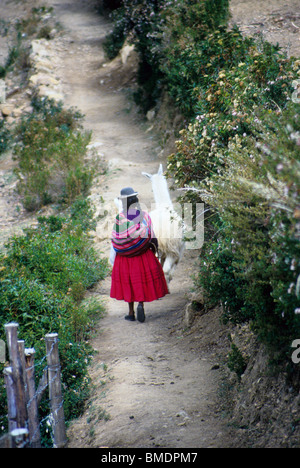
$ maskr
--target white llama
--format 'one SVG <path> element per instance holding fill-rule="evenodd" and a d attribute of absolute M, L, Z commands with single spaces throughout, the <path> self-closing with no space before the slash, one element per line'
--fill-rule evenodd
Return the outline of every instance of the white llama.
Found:
<path fill-rule="evenodd" d="M 155 201 L 155 208 L 150 214 L 153 224 L 154 232 L 158 240 L 159 245 L 160 259 L 167 282 L 171 281 L 175 267 L 182 257 L 185 246 L 183 239 L 183 222 L 180 216 L 175 211 L 170 196 L 166 179 L 163 174 L 163 168 L 161 163 L 158 172 L 159 173 L 153 175 L 143 172 L 142 173 L 145 177 L 149 178 L 151 182 Z"/>

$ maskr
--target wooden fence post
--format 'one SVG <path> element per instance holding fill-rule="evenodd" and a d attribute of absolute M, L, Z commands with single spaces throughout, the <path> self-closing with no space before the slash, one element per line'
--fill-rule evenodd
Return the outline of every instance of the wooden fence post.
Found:
<path fill-rule="evenodd" d="M 7 397 L 8 413 L 8 424 L 9 432 L 10 432 L 17 428 L 17 407 L 16 398 L 13 380 L 12 372 L 12 368 L 10 367 L 5 367 L 3 373 L 4 373 L 4 377 Z"/>
<path fill-rule="evenodd" d="M 47 385 L 49 385 L 49 392 L 53 433 L 54 439 L 54 447 L 59 448 L 65 447 L 67 443 L 61 383 L 61 371 L 58 348 L 58 333 L 45 335 L 47 366 L 40 381 L 37 392 L 35 388 L 34 367 L 34 361 L 35 349 L 24 349 L 24 341 L 17 339 L 18 331 L 18 323 L 11 323 L 5 325 L 10 361 L 10 366 L 4 369 L 4 375 L 7 395 L 9 428 L 9 434 L 5 439 L 1 438 L 1 446 L 8 446 L 11 444 L 6 441 L 11 441 L 12 448 L 20 448 L 27 447 L 29 443 L 32 448 L 41 448 L 41 443 L 40 428 L 38 414 L 38 406 L 41 396 Z"/>
<path fill-rule="evenodd" d="M 28 425 L 29 429 L 30 443 L 30 448 L 41 448 L 41 441 L 39 421 L 38 414 L 37 397 L 35 389 L 35 383 L 34 360 L 35 351 L 32 347 L 32 349 L 25 349 L 25 366 L 26 372 L 27 394 Z"/>
<path fill-rule="evenodd" d="M 18 328 L 18 323 L 10 323 L 5 326 L 6 333 L 10 359 L 10 363 L 12 370 L 12 379 L 14 391 L 16 407 L 16 420 L 17 428 L 27 428 L 27 409 L 25 391 L 25 381 L 23 371 L 22 357 L 20 356 L 18 340 L 17 338 Z"/>
<path fill-rule="evenodd" d="M 27 393 L 26 384 L 25 365 L 25 341 L 23 340 L 19 340 L 17 341 L 19 357 L 20 361 L 20 365 L 22 369 L 22 372 L 24 384 L 25 398 L 26 396 L 26 391 Z"/>
<path fill-rule="evenodd" d="M 21 428 L 19 428 L 14 430 L 10 433 L 11 439 L 11 448 L 25 448 L 28 446 L 29 438 L 29 433 L 27 429 Z"/>
<path fill-rule="evenodd" d="M 65 447 L 67 440 L 64 415 L 63 402 L 61 386 L 61 371 L 58 348 L 58 334 L 55 333 L 51 334 L 47 334 L 45 337 L 47 356 L 49 393 L 53 422 L 52 424 L 54 439 L 54 448 L 61 448 Z"/>

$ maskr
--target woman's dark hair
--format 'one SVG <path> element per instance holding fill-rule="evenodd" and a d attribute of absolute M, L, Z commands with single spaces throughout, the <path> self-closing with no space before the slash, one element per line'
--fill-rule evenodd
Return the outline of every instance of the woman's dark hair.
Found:
<path fill-rule="evenodd" d="M 138 197 L 135 195 L 124 199 L 122 199 L 123 209 L 126 212 L 128 212 L 129 208 L 133 205 L 138 205 L 139 203 Z"/>
<path fill-rule="evenodd" d="M 139 211 L 140 215 L 139 220 L 140 224 L 143 220 L 143 212 L 140 206 L 138 197 L 135 195 L 129 197 L 128 198 L 122 199 L 123 209 L 125 216 L 128 212 L 130 207 L 134 205 L 137 211 Z"/>

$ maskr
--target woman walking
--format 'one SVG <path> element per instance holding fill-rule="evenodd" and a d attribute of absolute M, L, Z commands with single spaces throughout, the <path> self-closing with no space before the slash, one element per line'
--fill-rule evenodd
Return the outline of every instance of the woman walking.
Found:
<path fill-rule="evenodd" d="M 135 321 L 134 303 L 138 302 L 137 313 L 137 320 L 141 322 L 145 322 L 144 302 L 151 302 L 163 297 L 169 293 L 168 288 L 161 265 L 154 254 L 158 247 L 158 243 L 153 232 L 151 219 L 148 213 L 141 210 L 136 192 L 130 187 L 122 189 L 119 198 L 122 202 L 123 211 L 116 218 L 112 234 L 112 244 L 115 254 L 112 275 L 112 280 L 110 297 L 127 302 L 129 306 L 129 314 L 124 317 L 129 321 Z"/>

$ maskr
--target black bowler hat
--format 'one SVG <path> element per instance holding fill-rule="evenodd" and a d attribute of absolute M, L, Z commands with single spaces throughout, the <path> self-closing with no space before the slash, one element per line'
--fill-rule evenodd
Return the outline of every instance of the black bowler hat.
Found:
<path fill-rule="evenodd" d="M 120 196 L 117 198 L 121 199 L 125 199 L 133 196 L 137 196 L 138 194 L 138 192 L 135 192 L 133 188 L 129 187 L 128 187 L 121 189 Z"/>

